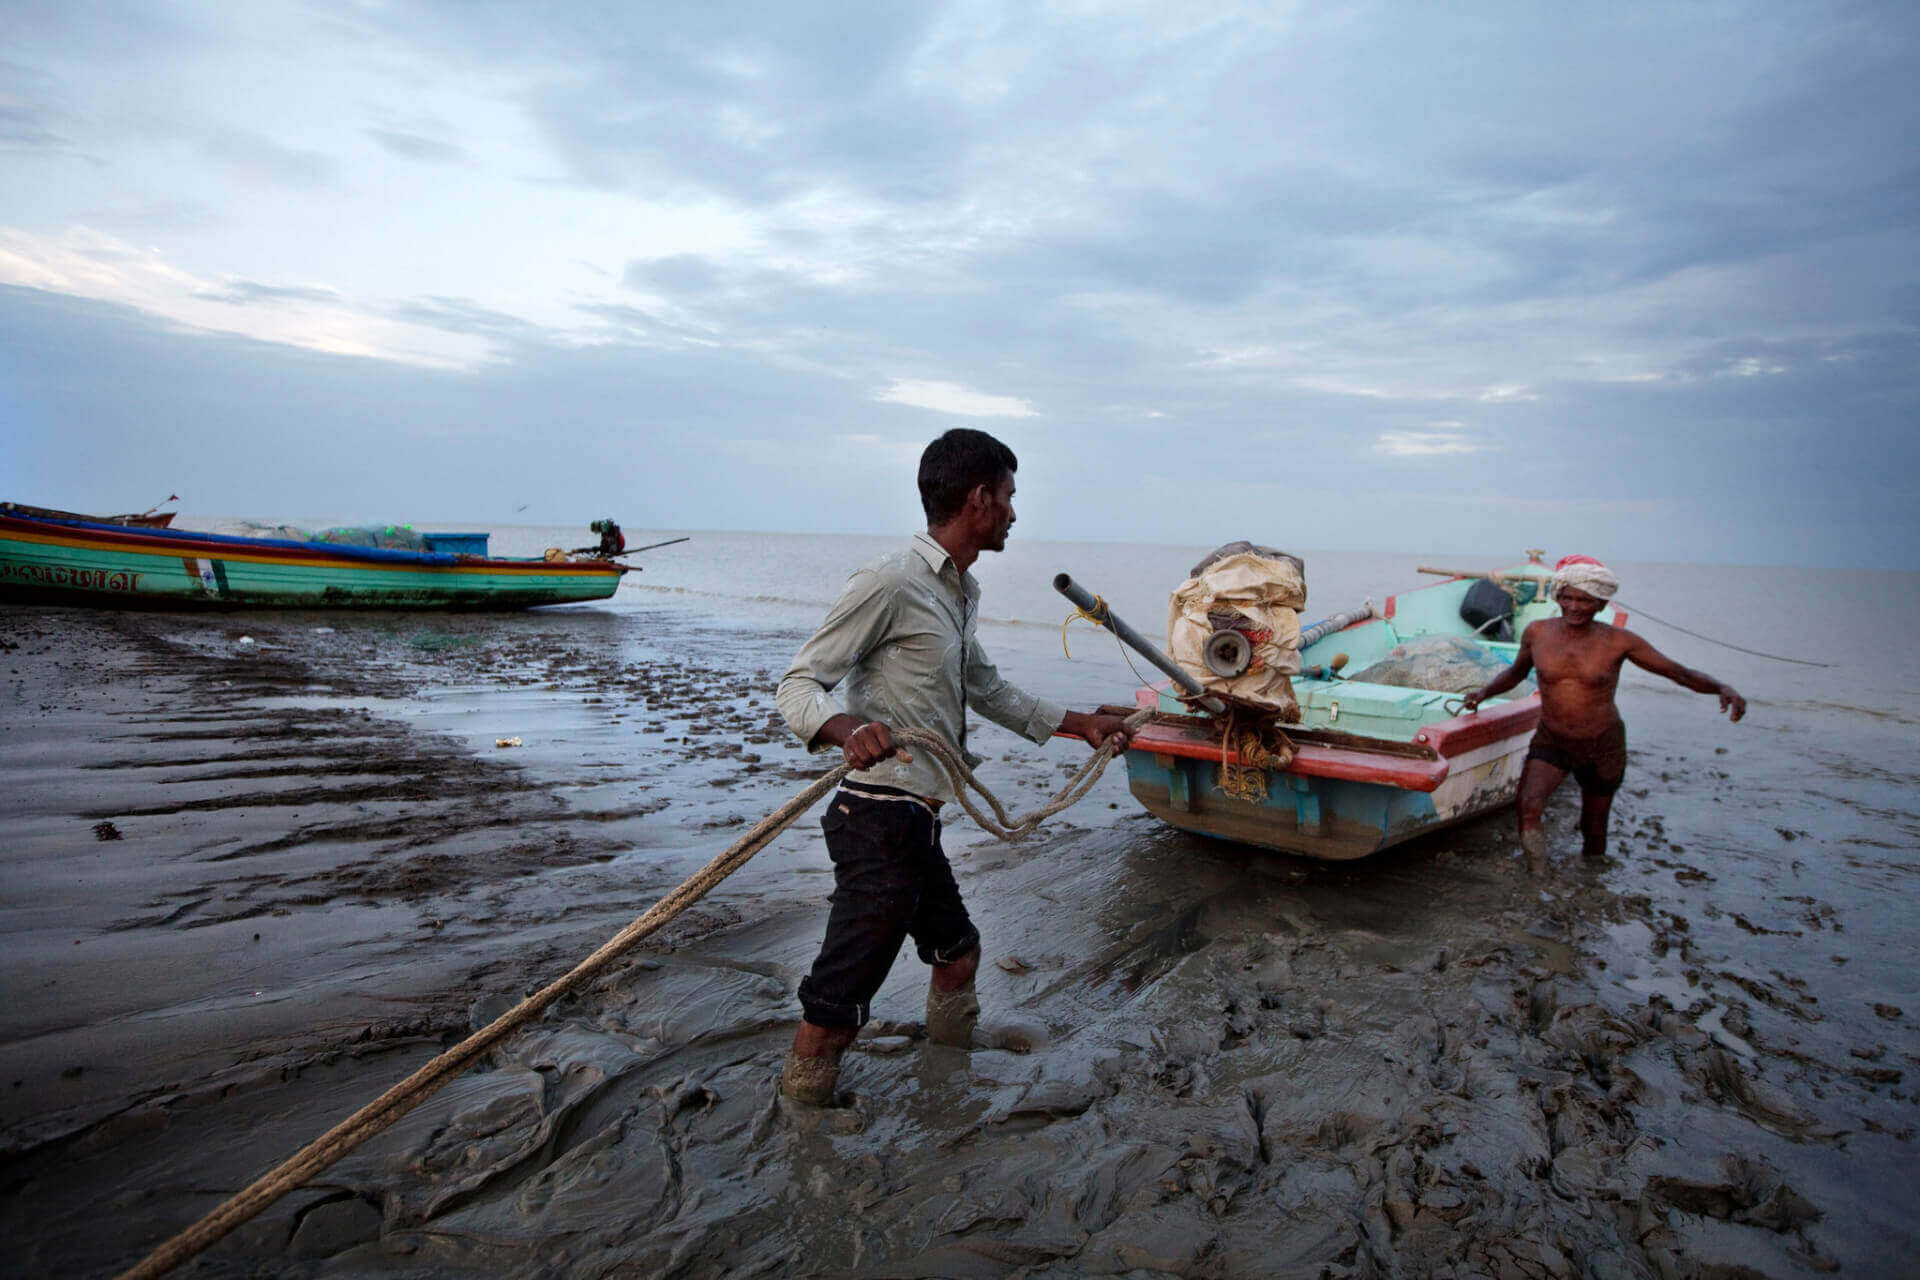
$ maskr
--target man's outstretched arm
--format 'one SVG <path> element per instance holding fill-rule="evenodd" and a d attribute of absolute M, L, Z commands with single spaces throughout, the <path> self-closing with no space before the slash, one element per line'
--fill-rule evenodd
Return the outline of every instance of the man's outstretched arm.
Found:
<path fill-rule="evenodd" d="M 1517 687 L 1532 671 L 1534 665 L 1531 647 L 1532 624 L 1524 633 L 1513 663 L 1479 690 L 1466 695 L 1462 700 L 1464 711 L 1475 711 L 1483 701 Z"/>
<path fill-rule="evenodd" d="M 1718 695 L 1720 710 L 1727 712 L 1731 721 L 1738 722 L 1745 715 L 1746 701 L 1731 686 L 1703 672 L 1684 667 L 1660 652 L 1643 639 L 1634 634 L 1625 656 L 1636 665 L 1655 674 L 1660 675 L 1696 692 Z"/>

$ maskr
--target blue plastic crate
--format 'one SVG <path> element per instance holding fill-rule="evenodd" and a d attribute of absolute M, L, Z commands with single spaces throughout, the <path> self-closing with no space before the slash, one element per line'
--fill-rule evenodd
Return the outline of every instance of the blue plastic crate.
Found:
<path fill-rule="evenodd" d="M 489 534 L 484 532 L 429 532 L 423 534 L 427 551 L 454 554 L 487 555 Z"/>

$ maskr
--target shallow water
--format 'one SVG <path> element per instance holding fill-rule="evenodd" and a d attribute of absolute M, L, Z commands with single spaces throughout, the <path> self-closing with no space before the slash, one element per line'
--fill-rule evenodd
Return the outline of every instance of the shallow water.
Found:
<path fill-rule="evenodd" d="M 1871 653 L 1873 637 L 1911 628 L 1913 576 L 1625 565 L 1623 599 L 1693 629 L 1834 667 L 1771 664 L 1645 624 L 1654 644 L 1741 687 L 1753 709 L 1729 726 L 1708 699 L 1629 671 L 1620 695 L 1634 750 L 1608 863 L 1579 864 L 1566 794 L 1554 808 L 1555 869 L 1542 883 L 1520 875 L 1503 815 L 1337 868 L 1217 844 L 1165 829 L 1135 810 L 1117 770 L 1043 834 L 1003 847 L 958 820 L 946 840 L 988 944 L 981 992 L 1004 1046 L 961 1056 L 916 1039 L 920 967 L 906 956 L 876 1003 L 877 1030 L 848 1061 L 844 1109 L 796 1115 L 770 1093 L 829 886 L 815 828 L 798 826 L 638 957 L 202 1262 L 208 1274 L 303 1268 L 316 1275 L 813 1271 L 870 1274 L 1422 1274 L 1445 1261 L 1474 1274 L 1894 1273 L 1912 1262 L 1917 994 L 1906 911 L 1920 838 L 1915 655 Z M 896 540 L 699 534 L 653 554 L 608 603 L 506 617 L 292 614 L 112 619 L 27 609 L 0 618 L 13 660 L 4 751 L 13 842 L 4 897 L 7 1079 L 7 1256 L 19 1271 L 79 1274 L 125 1263 L 531 985 L 557 974 L 821 769 L 770 722 L 772 683 L 851 567 Z M 1012 679 L 1080 705 L 1126 701 L 1135 680 L 1108 636 L 1076 623 L 1064 656 L 1051 574 L 1066 570 L 1152 634 L 1168 589 L 1205 549 L 1021 544 L 982 562 L 986 644 Z M 1313 617 L 1408 586 L 1413 564 L 1493 561 L 1307 552 Z M 1080 757 L 985 728 L 986 778 L 1019 810 L 1035 806 Z M 565 543 L 562 531 L 499 530 L 496 552 Z"/>

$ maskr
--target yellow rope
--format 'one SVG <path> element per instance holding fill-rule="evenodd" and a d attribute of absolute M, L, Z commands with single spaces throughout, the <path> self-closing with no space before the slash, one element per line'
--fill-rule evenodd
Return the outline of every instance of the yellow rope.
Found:
<path fill-rule="evenodd" d="M 1217 789 L 1230 798 L 1247 802 L 1256 802 L 1265 796 L 1267 788 L 1267 778 L 1261 769 L 1236 765 L 1234 712 L 1230 709 L 1222 722 L 1221 761 L 1217 776 Z M 1247 738 L 1253 738 L 1252 734 L 1242 734 Z"/>
<path fill-rule="evenodd" d="M 1293 744 L 1277 726 L 1267 725 L 1264 731 L 1279 738 L 1279 750 L 1271 749 L 1264 740 L 1262 728 L 1236 729 L 1231 709 L 1223 724 L 1221 747 L 1221 765 L 1218 771 L 1216 789 L 1229 798 L 1256 804 L 1266 798 L 1269 784 L 1269 771 L 1286 771 L 1296 755 Z"/>
<path fill-rule="evenodd" d="M 1061 630 L 1063 654 L 1070 659 L 1071 655 L 1067 645 L 1066 632 L 1068 625 L 1077 620 L 1082 620 L 1104 628 L 1107 624 L 1108 612 L 1104 598 L 1096 594 L 1094 598 L 1094 610 L 1090 611 L 1076 607 L 1063 622 Z"/>
<path fill-rule="evenodd" d="M 1092 612 L 1077 608 L 1067 616 L 1062 625 L 1062 639 L 1063 653 L 1070 661 L 1071 657 L 1066 640 L 1066 628 L 1075 620 L 1084 620 L 1108 630 L 1109 613 L 1103 597 L 1094 595 L 1095 608 Z M 1134 675 L 1140 688 L 1151 688 L 1150 682 L 1139 672 L 1125 646 L 1121 641 L 1118 634 L 1114 633 L 1115 643 L 1125 661 Z"/>

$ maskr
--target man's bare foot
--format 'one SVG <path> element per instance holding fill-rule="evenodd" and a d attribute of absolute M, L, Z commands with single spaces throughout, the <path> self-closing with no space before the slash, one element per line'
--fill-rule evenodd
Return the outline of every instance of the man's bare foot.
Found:
<path fill-rule="evenodd" d="M 836 1049 L 826 1054 L 804 1057 L 790 1051 L 785 1062 L 779 1085 L 780 1092 L 793 1101 L 812 1107 L 831 1107 L 834 1102 L 842 1052 Z"/>
<path fill-rule="evenodd" d="M 796 1031 L 792 1048 L 788 1054 L 780 1079 L 780 1091 L 787 1097 L 810 1106 L 828 1106 L 833 1104 L 841 1059 L 845 1051 L 857 1036 L 858 1028 L 819 1026 L 803 1019 Z"/>
<path fill-rule="evenodd" d="M 1543 829 L 1538 827 L 1522 829 L 1520 839 L 1528 870 L 1531 875 L 1540 876 L 1545 874 L 1547 845 Z"/>

